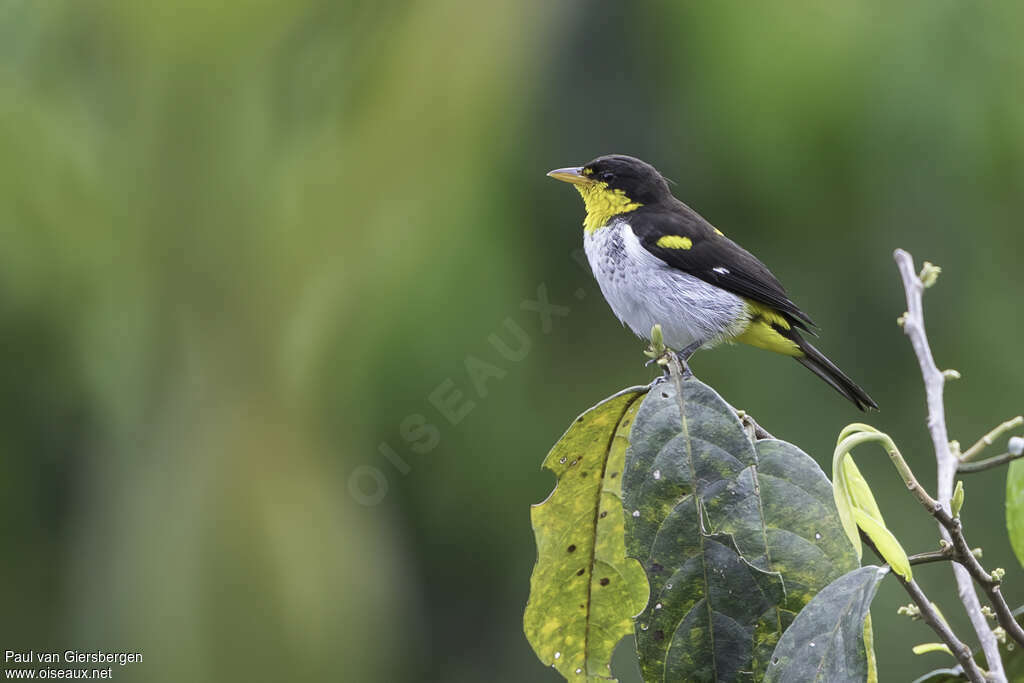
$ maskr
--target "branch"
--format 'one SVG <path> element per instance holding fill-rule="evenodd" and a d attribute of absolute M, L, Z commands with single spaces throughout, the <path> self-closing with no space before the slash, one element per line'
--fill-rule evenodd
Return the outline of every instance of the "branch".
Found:
<path fill-rule="evenodd" d="M 924 325 L 922 296 L 925 286 L 915 270 L 913 260 L 909 253 L 897 248 L 894 255 L 906 293 L 907 312 L 903 318 L 903 328 L 911 343 L 918 360 L 925 387 L 928 412 L 927 424 L 932 438 L 937 464 L 938 500 L 933 513 L 948 512 L 953 491 L 953 482 L 959 462 L 951 451 L 945 419 L 943 389 L 946 378 L 936 365 L 929 345 Z M 958 594 L 981 644 L 991 677 L 998 681 L 1007 681 L 999 651 L 996 637 L 989 627 L 967 569 L 959 564 L 953 564 L 953 572 L 958 588 Z M 953 539 L 946 525 L 940 523 L 940 534 L 951 543 Z M 968 556 L 977 562 L 968 549 Z"/>
<path fill-rule="evenodd" d="M 1017 416 L 999 425 L 986 434 L 966 451 L 962 453 L 960 458 L 961 462 L 966 462 L 971 460 L 982 452 L 984 448 L 993 444 L 997 438 L 1006 432 L 1024 424 L 1024 416 Z"/>
<path fill-rule="evenodd" d="M 958 471 L 962 473 L 974 473 L 1000 466 L 1019 458 L 1024 457 L 1024 453 L 1006 453 L 1001 455 L 990 458 L 974 463 L 970 463 L 961 461 L 958 467 Z"/>
<path fill-rule="evenodd" d="M 908 557 L 909 564 L 916 565 L 944 561 L 952 561 L 954 558 L 951 550 L 952 546 L 946 546 L 943 550 L 924 552 L 912 555 Z"/>
<path fill-rule="evenodd" d="M 954 560 L 959 566 L 954 567 L 955 572 L 966 571 L 969 576 L 967 583 L 975 600 L 977 596 L 970 582 L 972 578 L 985 592 L 993 604 L 999 624 L 1015 641 L 1024 647 L 1024 630 L 1018 623 L 1001 593 L 1001 576 L 986 571 L 966 540 L 959 517 L 954 517 L 922 487 L 889 436 L 876 432 L 865 432 L 848 437 L 844 442 L 851 448 L 865 441 L 880 441 L 907 487 L 916 497 L 928 513 L 932 515 L 940 525 L 945 545 L 940 551 L 919 554 L 909 558 L 912 564 L 939 561 L 943 559 Z M 984 461 L 970 466 L 976 467 L 983 465 Z M 984 618 L 979 604 L 979 614 Z"/>
<path fill-rule="evenodd" d="M 974 660 L 970 648 L 957 638 L 949 626 L 942 618 L 932 603 L 914 580 L 907 581 L 893 571 L 893 575 L 901 583 L 919 609 L 921 619 L 934 631 L 950 650 L 963 669 L 964 673 L 972 683 L 985 683 L 986 679 L 985 675 Z M 861 540 L 884 562 L 883 558 L 877 548 L 868 536 L 861 530 Z"/>
<path fill-rule="evenodd" d="M 750 414 L 743 410 L 738 410 L 729 406 L 738 416 L 752 441 L 767 439 L 774 439 L 776 438 L 760 425 L 756 421 Z"/>

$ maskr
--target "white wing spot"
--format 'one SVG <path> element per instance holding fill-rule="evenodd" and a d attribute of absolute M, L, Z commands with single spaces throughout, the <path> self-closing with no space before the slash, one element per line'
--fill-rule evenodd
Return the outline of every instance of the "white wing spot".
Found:
<path fill-rule="evenodd" d="M 720 274 L 729 274 L 730 272 L 727 268 L 719 266 L 714 268 L 713 267 L 713 271 Z"/>

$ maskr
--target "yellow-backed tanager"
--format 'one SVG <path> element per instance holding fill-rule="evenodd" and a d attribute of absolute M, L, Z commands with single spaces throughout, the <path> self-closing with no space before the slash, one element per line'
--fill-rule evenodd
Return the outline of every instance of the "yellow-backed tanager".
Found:
<path fill-rule="evenodd" d="M 668 183 L 652 165 L 626 155 L 606 155 L 579 167 L 559 168 L 547 175 L 574 185 L 585 202 L 584 239 L 585 251 L 602 293 L 617 317 L 637 335 L 648 340 L 654 325 L 661 325 L 665 346 L 674 351 L 688 371 L 688 360 L 695 350 L 733 341 L 791 356 L 864 411 L 878 406 L 863 390 L 801 335 L 815 324 L 790 298 L 775 276 L 756 258 L 671 194 Z"/>

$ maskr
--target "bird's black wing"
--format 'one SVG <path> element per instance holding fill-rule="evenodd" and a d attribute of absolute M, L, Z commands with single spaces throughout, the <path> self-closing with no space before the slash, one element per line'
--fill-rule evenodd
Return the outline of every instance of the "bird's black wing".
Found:
<path fill-rule="evenodd" d="M 804 329 L 815 323 L 788 296 L 784 288 L 766 266 L 755 257 L 719 232 L 698 214 L 680 202 L 667 207 L 644 207 L 631 213 L 627 219 L 635 235 L 648 251 L 669 265 L 713 285 L 770 307 L 783 314 L 793 324 Z"/>

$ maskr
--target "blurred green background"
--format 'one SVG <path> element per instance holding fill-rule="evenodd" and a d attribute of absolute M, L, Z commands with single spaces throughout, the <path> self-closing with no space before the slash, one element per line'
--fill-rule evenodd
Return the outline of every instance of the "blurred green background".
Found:
<path fill-rule="evenodd" d="M 554 479 L 539 467 L 545 452 L 578 413 L 616 389 L 650 380 L 638 342 L 615 320 L 572 252 L 581 246 L 582 203 L 571 189 L 544 177 L 545 171 L 616 151 L 646 158 L 676 182 L 675 193 L 767 263 L 824 330 L 819 345 L 880 402 L 869 421 L 893 435 L 928 486 L 935 483 L 921 383 L 914 356 L 894 320 L 905 309 L 891 251 L 900 246 L 945 268 L 925 302 L 937 362 L 964 374 L 948 391 L 951 436 L 967 443 L 1023 408 L 1021 218 L 1024 208 L 1024 5 L 1017 2 L 643 2 L 248 0 L 234 3 L 2 0 L 0 10 L 0 518 L 3 531 L 0 649 L 141 650 L 146 661 L 113 673 L 122 681 L 557 681 L 534 657 L 520 629 L 534 552 L 528 507 L 549 493 Z M 696 356 L 694 370 L 733 403 L 828 466 L 836 432 L 861 415 L 796 363 L 737 346 Z M 1007 567 L 1006 593 L 1014 606 L 1024 602 L 1024 579 L 1002 529 L 1003 471 L 970 475 L 964 514 L 971 544 L 984 546 L 986 565 Z M 950 661 L 939 653 L 914 658 L 909 646 L 935 637 L 894 612 L 908 598 L 887 582 L 874 605 L 882 680 L 905 680 Z M 878 450 L 859 457 L 893 528 L 912 552 L 931 549 L 936 535 Z M 965 639 L 972 642 L 946 566 L 928 565 L 916 575 Z M 540 288 L 560 310 L 547 328 L 531 306 Z M 500 355 L 490 335 L 511 347 Z"/>

